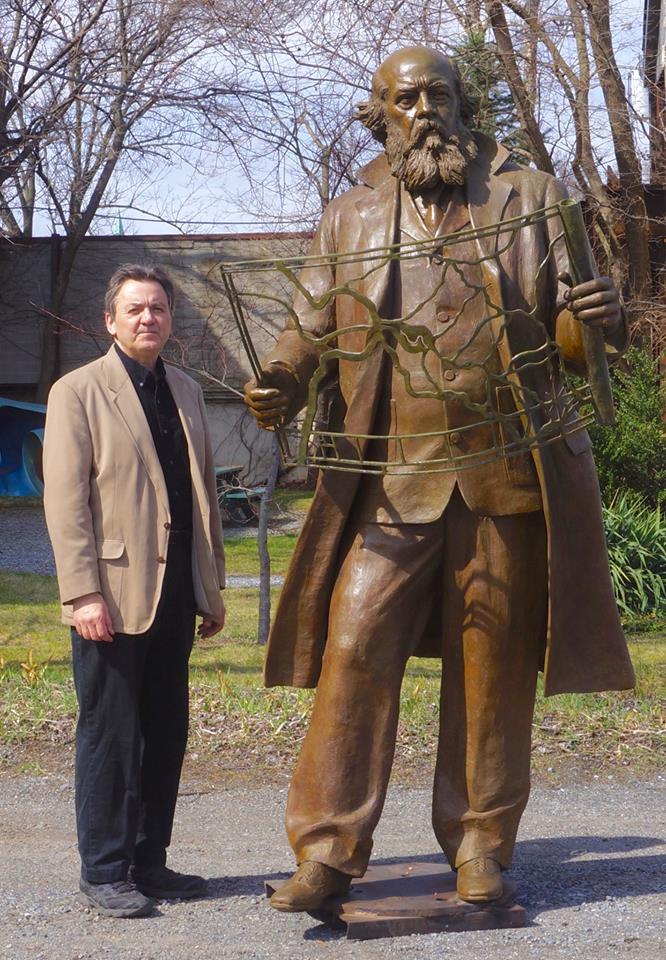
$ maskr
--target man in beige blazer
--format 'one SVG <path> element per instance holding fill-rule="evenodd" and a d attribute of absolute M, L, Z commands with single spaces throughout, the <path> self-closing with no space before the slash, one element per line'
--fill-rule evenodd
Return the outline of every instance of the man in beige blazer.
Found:
<path fill-rule="evenodd" d="M 153 909 L 153 898 L 192 898 L 205 892 L 204 878 L 174 872 L 165 866 L 188 727 L 188 662 L 194 636 L 195 613 L 203 617 L 198 636 L 211 637 L 223 627 L 224 548 L 216 496 L 214 464 L 201 389 L 187 374 L 162 362 L 160 354 L 171 332 L 175 288 L 161 269 L 125 264 L 111 277 L 105 299 L 105 324 L 114 341 L 107 355 L 63 377 L 53 386 L 48 403 L 44 449 L 45 511 L 56 563 L 64 623 L 71 624 L 74 676 L 79 706 L 76 766 L 76 809 L 83 896 L 103 914 L 124 917 L 145 915 Z"/>

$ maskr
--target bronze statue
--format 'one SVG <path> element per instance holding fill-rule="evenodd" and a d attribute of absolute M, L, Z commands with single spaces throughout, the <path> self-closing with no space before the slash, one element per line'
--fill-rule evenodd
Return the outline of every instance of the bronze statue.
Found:
<path fill-rule="evenodd" d="M 581 322 L 602 329 L 610 360 L 626 347 L 626 323 L 617 292 L 608 277 L 571 287 L 565 248 L 555 251 L 553 220 L 541 220 L 520 231 L 511 247 L 492 255 L 505 318 L 497 337 L 486 320 L 483 296 L 469 296 L 487 285 L 465 233 L 549 207 L 567 196 L 562 184 L 544 173 L 514 164 L 500 144 L 468 128 L 470 108 L 453 61 L 434 50 L 413 46 L 390 55 L 374 74 L 371 98 L 358 113 L 385 151 L 360 172 L 360 184 L 328 205 L 310 251 L 323 257 L 304 269 L 294 306 L 302 331 L 337 330 L 339 343 L 352 345 L 364 308 L 358 298 L 344 295 L 350 260 L 327 256 L 460 233 L 461 268 L 439 283 L 437 256 L 394 260 L 355 283 L 383 317 L 405 316 L 427 302 L 418 316 L 462 362 L 442 372 L 451 390 L 444 400 L 416 398 L 379 350 L 356 364 L 340 358 L 335 416 L 345 434 L 378 436 L 413 435 L 420 463 L 450 457 L 448 472 L 322 473 L 282 592 L 267 653 L 266 685 L 318 686 L 311 721 L 291 785 L 285 822 L 299 869 L 270 901 L 280 911 L 314 910 L 366 870 L 392 767 L 402 675 L 411 654 L 443 657 L 439 747 L 434 781 L 433 824 L 436 836 L 457 876 L 458 897 L 474 903 L 499 899 L 529 789 L 531 727 L 537 672 L 544 670 L 546 693 L 631 688 L 633 675 L 609 577 L 598 487 L 589 438 L 574 410 L 553 442 L 457 470 L 457 457 L 484 445 L 495 421 L 471 427 L 469 402 L 506 368 L 540 400 L 524 419 L 553 403 L 560 387 L 557 363 L 532 367 L 515 362 L 534 349 L 534 313 L 527 320 L 525 304 L 536 304 L 537 320 L 557 344 L 563 361 L 582 368 Z M 320 351 L 290 321 L 263 365 L 261 381 L 246 386 L 246 400 L 261 426 L 271 429 L 292 419 L 303 406 Z M 491 397 L 498 410 L 514 404 L 513 390 L 498 386 Z M 321 310 L 326 293 L 335 287 L 342 290 Z"/>

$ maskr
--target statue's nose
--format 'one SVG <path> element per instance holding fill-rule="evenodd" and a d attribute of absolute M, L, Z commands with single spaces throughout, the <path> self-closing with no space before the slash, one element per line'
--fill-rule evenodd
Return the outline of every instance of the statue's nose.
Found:
<path fill-rule="evenodd" d="M 432 101 L 427 91 L 422 91 L 419 96 L 417 103 L 417 114 L 420 116 L 430 116 L 434 111 Z"/>

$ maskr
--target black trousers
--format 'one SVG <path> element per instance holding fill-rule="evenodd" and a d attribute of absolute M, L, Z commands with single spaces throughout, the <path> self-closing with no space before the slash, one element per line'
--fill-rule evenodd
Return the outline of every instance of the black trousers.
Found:
<path fill-rule="evenodd" d="M 140 635 L 116 634 L 111 643 L 85 640 L 72 628 L 73 672 L 79 708 L 76 736 L 75 803 L 82 879 L 99 883 L 125 879 L 132 863 L 141 868 L 164 865 L 171 834 L 181 770 L 188 734 L 188 662 L 193 642 L 195 609 L 192 582 L 191 539 L 181 536 L 170 541 L 162 593 L 151 629 Z"/>

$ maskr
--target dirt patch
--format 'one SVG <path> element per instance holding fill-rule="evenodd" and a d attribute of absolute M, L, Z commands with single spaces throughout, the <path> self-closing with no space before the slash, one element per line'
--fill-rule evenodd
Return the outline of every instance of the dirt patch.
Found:
<path fill-rule="evenodd" d="M 185 758 L 183 778 L 203 793 L 220 788 L 247 786 L 253 788 L 271 785 L 281 788 L 288 786 L 296 756 L 275 755 L 268 751 L 251 753 L 238 749 L 230 751 L 202 754 L 190 751 Z M 650 777 L 661 769 L 662 765 L 656 756 L 651 764 L 621 762 L 598 764 L 580 758 L 548 756 L 533 757 L 532 780 L 534 785 L 552 787 L 595 784 L 600 781 L 622 783 Z M 0 777 L 65 775 L 73 779 L 74 743 L 47 743 L 39 741 L 26 741 L 19 744 L 4 745 L 0 749 Z M 392 776 L 392 784 L 404 788 L 429 789 L 432 783 L 435 759 L 435 748 L 417 759 L 397 753 Z"/>

